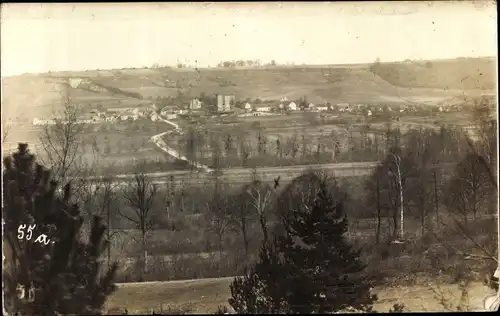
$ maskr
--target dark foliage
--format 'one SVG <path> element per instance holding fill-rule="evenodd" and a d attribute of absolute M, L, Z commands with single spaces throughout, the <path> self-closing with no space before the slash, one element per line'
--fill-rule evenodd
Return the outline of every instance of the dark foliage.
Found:
<path fill-rule="evenodd" d="M 83 221 L 77 205 L 70 203 L 71 189 L 69 184 L 64 187 L 62 197 L 57 191 L 57 183 L 50 179 L 50 171 L 45 170 L 43 166 L 35 163 L 35 156 L 29 153 L 28 144 L 19 144 L 18 151 L 11 156 L 4 159 L 3 186 L 4 191 L 3 218 L 5 222 L 4 229 L 4 237 L 10 251 L 7 257 L 7 267 L 4 271 L 5 288 L 4 297 L 9 312 L 25 315 L 90 314 L 98 314 L 103 306 L 107 296 L 116 289 L 113 281 L 117 267 L 114 263 L 105 275 L 101 276 L 98 259 L 107 245 L 103 240 L 105 228 L 98 217 L 94 217 L 88 241 L 84 243 L 80 239 L 80 229 Z M 37 225 L 30 235 L 26 228 L 21 235 L 18 229 L 20 225 Z M 37 237 L 44 233 L 50 241 L 46 244 L 36 242 Z M 21 298 L 16 293 L 16 289 L 20 286 L 24 288 L 25 296 Z"/>
<path fill-rule="evenodd" d="M 346 239 L 347 220 L 343 212 L 343 204 L 332 196 L 332 185 L 326 177 L 318 178 L 319 182 L 313 199 L 302 197 L 293 209 L 287 211 L 284 224 L 286 235 L 275 237 L 272 244 L 264 243 L 260 252 L 260 261 L 251 268 L 243 278 L 236 278 L 231 285 L 232 296 L 228 303 L 239 313 L 316 313 L 335 312 L 350 308 L 358 310 L 369 311 L 376 297 L 370 294 L 371 285 L 363 275 L 365 266 L 360 259 L 360 253 L 352 248 Z M 286 191 L 287 197 L 283 200 L 288 201 L 293 193 Z"/>

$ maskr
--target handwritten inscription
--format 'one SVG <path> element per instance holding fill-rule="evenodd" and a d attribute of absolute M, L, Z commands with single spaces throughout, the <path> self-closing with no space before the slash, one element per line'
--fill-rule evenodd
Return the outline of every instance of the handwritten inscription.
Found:
<path fill-rule="evenodd" d="M 36 227 L 36 224 L 29 225 L 23 224 L 18 227 L 18 236 L 17 236 L 19 240 L 25 240 L 29 241 L 32 240 L 34 234 L 33 233 Z M 39 234 L 33 242 L 38 243 L 46 245 L 50 244 L 51 242 L 50 238 L 45 234 Z"/>

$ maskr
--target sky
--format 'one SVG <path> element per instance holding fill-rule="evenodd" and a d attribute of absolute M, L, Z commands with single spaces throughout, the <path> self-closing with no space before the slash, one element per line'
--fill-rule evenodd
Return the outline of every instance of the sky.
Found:
<path fill-rule="evenodd" d="M 213 66 L 224 60 L 259 59 L 263 62 L 274 60 L 279 63 L 320 64 L 370 63 L 378 58 L 382 61 L 398 61 L 408 59 L 441 59 L 462 57 L 497 56 L 496 9 L 494 2 L 433 2 L 421 2 L 340 2 L 232 3 L 107 3 L 14 4 L 2 4 L 1 17 L 1 76 L 52 71 L 97 69 L 109 69 L 150 66 L 154 64 L 173 65 L 180 62 L 200 67 Z"/>

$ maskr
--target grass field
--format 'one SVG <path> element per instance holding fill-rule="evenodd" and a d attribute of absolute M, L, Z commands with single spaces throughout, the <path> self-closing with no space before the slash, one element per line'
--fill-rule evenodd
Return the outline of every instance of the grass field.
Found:
<path fill-rule="evenodd" d="M 119 284 L 116 292 L 109 297 L 106 306 L 106 310 L 127 309 L 129 313 L 149 314 L 153 311 L 167 313 L 216 313 L 218 306 L 228 305 L 227 301 L 230 296 L 229 285 L 234 278 L 230 278 L 205 279 L 180 281 Z M 460 303 L 461 291 L 458 286 L 453 284 L 439 285 L 425 282 L 421 285 L 376 288 L 372 291 L 380 297 L 374 306 L 374 310 L 381 312 L 388 312 L 395 303 L 403 303 L 407 312 L 442 312 L 457 311 L 456 307 L 461 305 L 467 311 L 481 310 L 485 297 L 495 293 L 480 283 L 471 283 L 468 289 L 468 302 Z"/>

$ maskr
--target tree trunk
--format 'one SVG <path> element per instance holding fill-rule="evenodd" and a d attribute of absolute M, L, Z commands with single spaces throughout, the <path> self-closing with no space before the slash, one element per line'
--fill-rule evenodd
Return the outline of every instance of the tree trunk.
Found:
<path fill-rule="evenodd" d="M 381 214 L 380 195 L 380 185 L 378 177 L 377 176 L 376 189 L 377 209 L 377 219 L 376 238 L 376 244 L 379 244 L 380 240 L 381 219 Z"/>
<path fill-rule="evenodd" d="M 144 279 L 144 274 L 146 273 L 147 267 L 147 258 L 146 239 L 146 232 L 143 228 L 142 233 L 142 241 L 143 257 L 141 271 L 142 276 L 141 279 Z"/>
<path fill-rule="evenodd" d="M 261 215 L 259 215 L 259 219 L 263 234 L 264 239 L 264 243 L 267 243 L 268 239 L 267 228 L 265 216 Z"/>
<path fill-rule="evenodd" d="M 437 173 L 435 169 L 433 174 L 434 182 L 434 202 L 435 206 L 436 222 L 437 226 L 436 224 L 437 229 L 439 229 L 439 220 L 440 222 L 439 215 L 439 203 L 437 185 Z"/>
<path fill-rule="evenodd" d="M 397 219 L 398 215 L 397 208 L 395 208 L 393 214 L 393 237 L 394 239 L 397 238 Z"/>
<path fill-rule="evenodd" d="M 218 234 L 219 240 L 219 249 L 220 257 L 222 260 L 223 252 L 223 234 Z"/>
<path fill-rule="evenodd" d="M 243 240 L 244 244 L 245 254 L 248 255 L 249 242 L 248 239 L 247 233 L 246 224 L 243 224 L 241 229 L 242 233 Z"/>
<path fill-rule="evenodd" d="M 401 215 L 400 222 L 400 231 L 401 239 L 405 238 L 404 237 L 404 206 L 403 189 L 401 173 L 400 166 L 401 159 L 397 156 L 397 162 L 396 162 L 398 177 L 399 193 L 400 199 L 399 204 L 400 202 L 400 217 Z"/>
<path fill-rule="evenodd" d="M 110 269 L 111 265 L 110 266 L 111 248 L 111 232 L 110 234 L 111 226 L 110 205 L 109 204 L 110 202 L 108 198 L 107 205 L 107 229 L 106 227 L 107 233 L 107 237 L 108 243 L 107 248 L 108 266 L 108 270 Z"/>
<path fill-rule="evenodd" d="M 424 201 L 421 200 L 420 203 L 419 208 L 420 208 L 421 226 L 421 235 L 423 236 L 425 233 L 425 215 Z"/>

